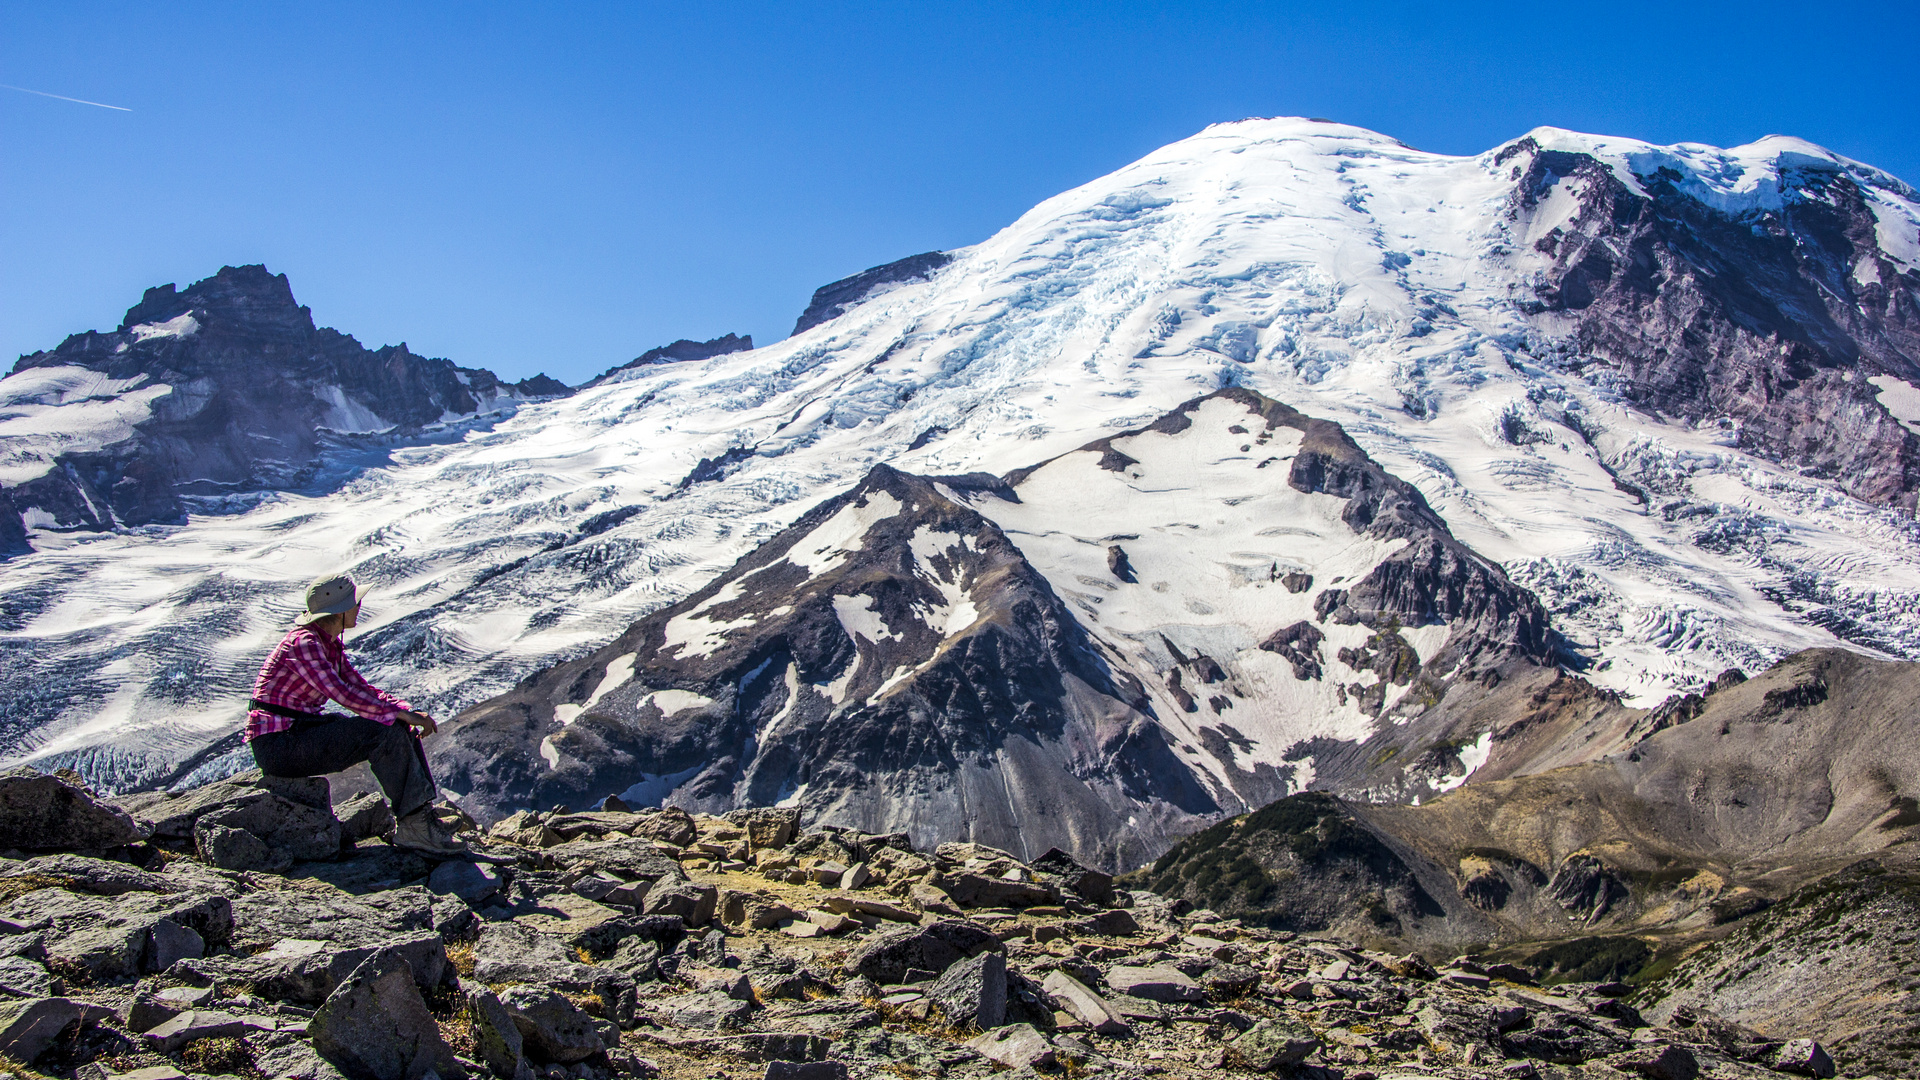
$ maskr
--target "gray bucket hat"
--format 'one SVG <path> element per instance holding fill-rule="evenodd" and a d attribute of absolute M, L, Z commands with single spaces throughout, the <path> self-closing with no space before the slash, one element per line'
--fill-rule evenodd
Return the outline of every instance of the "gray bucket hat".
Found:
<path fill-rule="evenodd" d="M 347 574 L 336 574 L 319 577 L 309 585 L 306 595 L 306 610 L 294 620 L 296 625 L 306 625 L 326 616 L 343 613 L 359 605 L 365 594 Z"/>

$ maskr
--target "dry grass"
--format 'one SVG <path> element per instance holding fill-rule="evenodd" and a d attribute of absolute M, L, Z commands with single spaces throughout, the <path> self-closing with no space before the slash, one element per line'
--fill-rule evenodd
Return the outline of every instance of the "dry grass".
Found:
<path fill-rule="evenodd" d="M 203 1074 L 233 1074 L 251 1077 L 261 1076 L 248 1045 L 240 1039 L 231 1037 L 215 1037 L 195 1040 L 182 1047 L 178 1053 L 179 1060 L 190 1071 Z"/>
<path fill-rule="evenodd" d="M 476 961 L 475 951 L 475 942 L 463 941 L 447 946 L 446 953 L 449 961 L 457 974 L 464 978 L 473 978 Z"/>
<path fill-rule="evenodd" d="M 583 946 L 577 946 L 574 950 L 577 962 L 587 965 L 592 965 L 596 963 L 589 950 Z"/>
<path fill-rule="evenodd" d="M 37 873 L 27 873 L 0 879 L 0 904 L 4 904 L 27 894 L 49 888 L 66 888 L 72 884 L 72 879 L 64 877 Z"/>
<path fill-rule="evenodd" d="M 43 1074 L 39 1073 L 9 1057 L 0 1054 L 0 1074 L 9 1075 L 24 1080 L 45 1080 Z"/>

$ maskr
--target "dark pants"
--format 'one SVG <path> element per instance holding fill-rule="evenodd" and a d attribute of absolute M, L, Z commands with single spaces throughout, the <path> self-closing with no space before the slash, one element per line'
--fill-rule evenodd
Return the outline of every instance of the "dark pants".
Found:
<path fill-rule="evenodd" d="M 362 762 L 368 763 L 398 819 L 433 803 L 436 793 L 421 743 L 407 724 L 397 721 L 390 725 L 356 716 L 341 715 L 322 721 L 298 721 L 288 730 L 256 736 L 250 743 L 255 758 L 265 775 L 288 778 L 317 776 L 338 772 Z"/>

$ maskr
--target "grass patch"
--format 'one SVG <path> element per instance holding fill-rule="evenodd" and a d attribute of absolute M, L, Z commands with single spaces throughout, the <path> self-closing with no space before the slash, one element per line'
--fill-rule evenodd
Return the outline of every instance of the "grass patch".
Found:
<path fill-rule="evenodd" d="M 203 1074 L 231 1074 L 252 1077 L 260 1076 L 250 1048 L 244 1041 L 233 1037 L 210 1037 L 192 1041 L 183 1046 L 178 1053 L 179 1060 L 190 1071 Z"/>
<path fill-rule="evenodd" d="M 1579 981 L 1624 981 L 1641 974 L 1654 960 L 1653 950 L 1640 938 L 1599 936 L 1576 939 L 1539 950 L 1526 957 L 1527 964 L 1544 973 L 1542 981 L 1548 983 Z"/>

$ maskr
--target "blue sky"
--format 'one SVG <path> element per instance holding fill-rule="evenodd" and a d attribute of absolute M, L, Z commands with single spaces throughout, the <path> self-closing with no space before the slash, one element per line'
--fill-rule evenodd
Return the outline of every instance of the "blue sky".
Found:
<path fill-rule="evenodd" d="M 1542 124 L 1655 140 L 1739 144 L 1770 133 L 1796 134 L 1920 183 L 1920 118 L 1913 92 L 1920 5 L 1905 3 L 1588 4 L 1334 3 L 1294 4 L 360 4 L 0 4 L 0 83 L 122 106 L 126 113 L 0 89 L 0 358 L 53 346 L 68 332 L 112 328 L 146 285 L 197 280 L 226 263 L 261 262 L 285 274 L 318 320 L 375 345 L 395 342 L 518 378 L 540 370 L 574 383 L 670 339 L 744 332 L 764 345 L 783 337 L 817 285 L 911 253 L 978 242 L 1041 200 L 1214 123 L 1253 115 L 1312 114 L 1370 127 L 1428 150 L 1473 154 Z"/>

